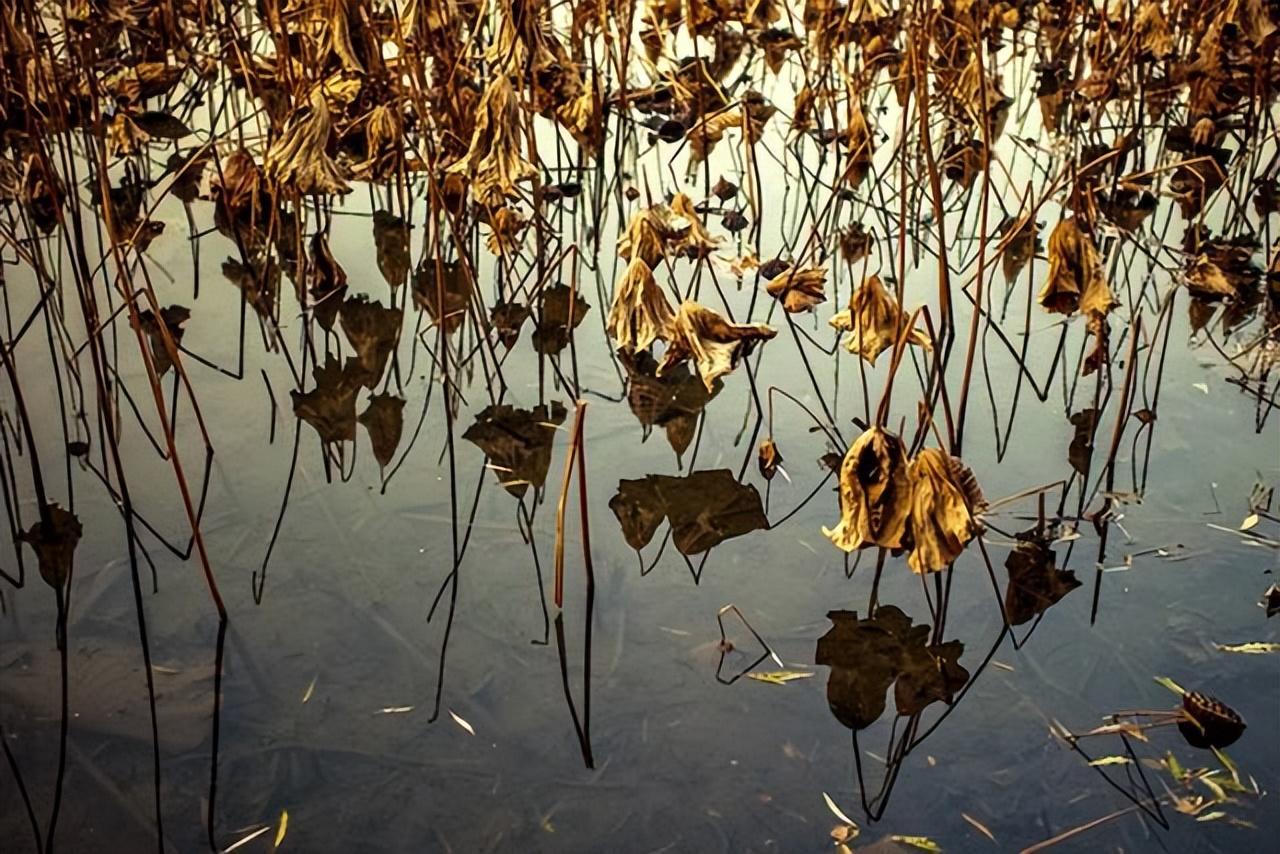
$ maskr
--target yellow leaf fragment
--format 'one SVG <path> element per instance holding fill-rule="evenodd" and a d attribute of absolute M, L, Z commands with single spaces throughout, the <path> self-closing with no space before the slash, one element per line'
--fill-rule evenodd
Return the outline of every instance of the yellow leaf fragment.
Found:
<path fill-rule="evenodd" d="M 278 849 L 285 838 L 288 826 L 288 814 L 287 810 L 282 810 L 279 821 L 278 827 L 273 844 L 273 848 Z"/>
<path fill-rule="evenodd" d="M 782 671 L 758 672 L 752 672 L 747 674 L 748 677 L 756 680 L 773 684 L 783 685 L 789 682 L 814 676 L 814 672 L 784 670 Z"/>
<path fill-rule="evenodd" d="M 927 837 L 921 836 L 915 836 L 893 835 L 890 840 L 936 854 L 940 854 L 943 850 L 940 845 Z"/>
<path fill-rule="evenodd" d="M 1248 654 L 1266 654 L 1280 652 L 1280 643 L 1262 642 L 1248 642 L 1250 643 L 1232 644 L 1213 644 L 1218 651 L 1226 652 Z"/>
<path fill-rule="evenodd" d="M 1119 755 L 1103 756 L 1093 760 L 1088 763 L 1091 767 L 1104 767 L 1116 765 L 1132 764 L 1132 760 L 1128 757 Z"/>

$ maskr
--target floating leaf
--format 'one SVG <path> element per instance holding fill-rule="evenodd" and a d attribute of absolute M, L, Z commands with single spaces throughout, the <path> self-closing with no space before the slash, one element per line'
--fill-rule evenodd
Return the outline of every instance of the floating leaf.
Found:
<path fill-rule="evenodd" d="M 935 854 L 940 854 L 943 850 L 940 845 L 927 837 L 919 836 L 893 835 L 889 837 L 891 841 L 900 843 L 914 847 Z"/>
<path fill-rule="evenodd" d="M 1183 717 L 1177 727 L 1190 746 L 1201 748 L 1224 748 L 1235 742 L 1246 729 L 1245 721 L 1231 708 L 1216 698 L 1193 691 L 1183 693 L 1182 707 Z"/>
<path fill-rule="evenodd" d="M 773 684 L 784 685 L 789 682 L 812 677 L 815 673 L 806 671 L 782 670 L 783 671 L 749 672 L 747 676 L 755 680 Z"/>
<path fill-rule="evenodd" d="M 1260 520 L 1258 514 L 1253 513 L 1244 518 L 1238 530 L 1245 531 L 1250 530 L 1258 525 Z"/>
<path fill-rule="evenodd" d="M 961 816 L 964 820 L 989 839 L 993 843 L 997 842 L 996 838 L 992 831 L 976 819 L 966 813 L 961 812 Z"/>

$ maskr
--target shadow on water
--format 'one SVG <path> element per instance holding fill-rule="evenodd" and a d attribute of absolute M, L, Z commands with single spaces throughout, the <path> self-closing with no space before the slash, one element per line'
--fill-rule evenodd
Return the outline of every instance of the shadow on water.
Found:
<path fill-rule="evenodd" d="M 0 14 L 0 292 L 3 296 L 0 480 L 12 557 L 0 561 L 0 834 L 7 850 L 589 851 L 1251 850 L 1280 831 L 1267 793 L 1278 785 L 1274 666 L 1280 512 L 1274 506 L 1280 305 L 1279 11 L 1273 2 L 1074 5 L 1055 3 L 549 3 L 20 0 Z"/>

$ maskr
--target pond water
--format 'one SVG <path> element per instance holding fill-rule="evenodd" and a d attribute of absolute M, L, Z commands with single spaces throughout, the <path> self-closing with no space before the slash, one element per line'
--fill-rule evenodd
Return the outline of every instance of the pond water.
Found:
<path fill-rule="evenodd" d="M 1078 201 L 1081 148 L 1122 138 L 1126 125 L 1081 128 L 1075 141 L 1046 130 L 1035 96 L 1034 50 L 994 48 L 1012 104 L 989 167 L 967 188 L 950 175 L 933 194 L 908 111 L 885 80 L 866 97 L 876 150 L 859 181 L 835 147 L 787 128 L 802 78 L 743 60 L 752 84 L 784 111 L 754 145 L 735 123 L 699 164 L 688 142 L 662 142 L 669 111 L 616 106 L 598 160 L 579 159 L 573 137 L 542 118 L 529 122 L 542 154 L 538 180 L 560 188 L 505 255 L 492 254 L 480 213 L 457 235 L 437 198 L 445 181 L 356 183 L 348 196 L 313 196 L 278 207 L 279 224 L 228 227 L 216 172 L 234 170 L 242 95 L 182 114 L 195 135 L 111 164 L 111 187 L 148 177 L 147 218 L 165 226 L 143 253 L 119 247 L 93 196 L 94 151 L 73 146 L 60 168 L 82 197 L 83 245 L 67 226 L 36 236 L 29 211 L 6 207 L 3 284 L 13 367 L 4 391 L 4 475 L 14 548 L 0 566 L 27 583 L 0 585 L 1 848 L 6 852 L 172 850 L 306 851 L 821 851 L 843 842 L 852 851 L 1020 851 L 1065 833 L 1053 851 L 1262 851 L 1280 833 L 1277 632 L 1258 600 L 1275 580 L 1280 523 L 1268 491 L 1280 471 L 1276 427 L 1274 213 L 1234 199 L 1276 176 L 1274 102 L 1235 136 L 1227 181 L 1196 216 L 1219 238 L 1253 236 L 1257 293 L 1208 300 L 1185 280 L 1203 253 L 1184 249 L 1188 215 L 1164 181 L 1184 155 L 1167 151 L 1168 114 L 1091 187 L 1104 195 L 1128 174 L 1155 172 L 1155 210 L 1129 230 Z M 911 449 L 942 446 L 970 468 L 989 507 L 941 573 L 915 574 L 901 549 L 840 550 L 823 532 L 841 521 L 841 457 L 876 420 Z M 606 328 L 638 213 L 650 207 L 686 248 L 705 224 L 716 244 L 697 259 L 666 248 L 652 271 L 673 307 L 690 298 L 734 321 L 770 324 L 777 335 L 750 348 L 708 389 L 695 358 L 655 376 L 673 332 L 644 354 L 620 349 Z M 1091 244 L 1118 303 L 1096 324 L 1040 305 L 1057 224 L 1097 218 Z M 908 321 L 896 322 L 874 364 L 846 350 L 828 320 L 876 272 L 935 347 L 907 346 Z M 1183 703 L 1157 676 L 1227 703 L 1249 726 L 1222 754 L 1239 767 L 1237 787 L 1220 755 L 1188 744 L 1169 714 Z M 79 518 L 72 577 L 57 595 L 41 579 L 35 550 L 15 535 L 41 520 L 40 491 Z M 765 290 L 771 258 L 825 269 L 825 302 L 795 314 Z M 154 320 L 135 337 L 120 289 L 123 256 L 131 288 L 189 312 L 168 315 L 181 346 L 179 378 Z M 175 197 L 164 164 L 172 151 L 209 153 L 219 151 L 189 203 Z M 1041 223 L 1035 257 L 1006 274 L 1005 222 Z M 869 254 L 846 261 L 840 239 L 855 222 L 871 233 Z M 499 303 L 534 305 L 505 341 Z M 766 437 L 784 458 L 770 479 L 756 461 Z M 1126 732 L 1075 737 L 1137 709 Z M 951 249 L 941 291 L 937 208 Z M 553 602 L 558 551 L 563 557 L 563 606 Z M 153 732 L 140 608 L 157 714 Z M 156 405 L 141 344 L 160 374 Z M 250 254 L 279 266 L 244 272 Z M 220 622 L 205 564 L 227 610 Z M 89 279 L 98 314 L 82 313 Z M 751 223 L 732 233 L 730 209 Z"/>

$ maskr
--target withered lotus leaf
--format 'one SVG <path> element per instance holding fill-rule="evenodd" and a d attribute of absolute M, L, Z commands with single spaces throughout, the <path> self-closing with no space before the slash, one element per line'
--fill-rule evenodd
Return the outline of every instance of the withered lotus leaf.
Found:
<path fill-rule="evenodd" d="M 515 497 L 523 497 L 531 485 L 536 489 L 543 487 L 550 464 L 552 445 L 559 425 L 563 424 L 567 413 L 563 404 L 553 401 L 549 407 L 544 404 L 531 410 L 521 409 L 505 404 L 490 405 L 478 414 L 475 422 L 463 433 L 463 438 L 479 447 L 485 454 L 490 467 L 496 472 L 500 484 Z"/>
<path fill-rule="evenodd" d="M 317 432 L 323 443 L 354 441 L 356 420 L 355 404 L 364 371 L 355 359 L 349 359 L 344 366 L 331 353 L 323 366 L 318 365 L 312 370 L 316 386 L 308 392 L 290 390 L 295 415 L 310 424 Z"/>
<path fill-rule="evenodd" d="M 915 573 L 923 574 L 942 570 L 958 557 L 980 528 L 977 516 L 985 507 L 986 502 L 970 469 L 958 459 L 937 448 L 926 448 L 919 451 L 910 464 L 911 496 L 910 529 L 911 549 L 908 556 L 908 564 Z"/>
<path fill-rule="evenodd" d="M 509 350 L 518 340 L 521 328 L 531 313 L 529 307 L 521 303 L 511 302 L 498 302 L 492 307 L 490 321 L 496 331 L 502 344 Z"/>
<path fill-rule="evenodd" d="M 46 504 L 45 509 L 49 524 L 45 524 L 43 519 L 34 523 L 28 530 L 19 532 L 19 539 L 29 544 L 36 553 L 41 577 L 51 588 L 60 589 L 65 586 L 70 575 L 75 551 L 83 532 L 82 526 L 76 515 L 56 504 Z"/>
<path fill-rule="evenodd" d="M 900 438 L 878 427 L 872 427 L 863 433 L 848 449 L 840 468 L 839 481 L 841 520 L 834 530 L 823 528 L 823 533 L 838 547 L 847 552 L 872 545 L 895 549 L 902 547 L 912 506 L 911 495 L 911 479 L 905 447 Z"/>
<path fill-rule="evenodd" d="M 394 457 L 402 436 L 404 399 L 389 393 L 373 394 L 369 399 L 365 409 L 358 417 L 358 421 L 366 430 L 369 436 L 375 458 L 382 469 L 386 468 Z"/>
<path fill-rule="evenodd" d="M 412 290 L 415 303 L 426 310 L 433 320 L 448 333 L 456 331 L 464 321 L 473 297 L 473 282 L 468 264 L 461 261 L 440 261 L 438 269 L 436 261 L 428 260 L 418 268 L 413 277 Z"/>
<path fill-rule="evenodd" d="M 671 213 L 666 205 L 659 204 L 639 211 L 632 215 L 626 231 L 618 240 L 617 249 L 619 256 L 625 259 L 641 259 L 651 268 L 656 267 L 666 255 L 666 242 L 672 236 Z"/>
<path fill-rule="evenodd" d="M 813 266 L 799 267 L 792 266 L 769 281 L 766 287 L 767 292 L 776 299 L 780 300 L 785 311 L 789 313 L 797 313 L 809 310 L 826 299 L 824 291 L 826 276 L 825 268 Z"/>
<path fill-rule="evenodd" d="M 280 136 L 268 148 L 264 157 L 263 170 L 267 177 L 296 195 L 337 195 L 352 191 L 335 162 L 327 152 L 331 129 L 330 110 L 321 84 L 312 88 L 309 98 L 309 112 L 295 117 Z"/>
<path fill-rule="evenodd" d="M 161 309 L 159 319 L 148 309 L 138 313 L 137 321 L 140 329 L 148 336 L 154 366 L 157 376 L 163 376 L 172 368 L 173 364 L 163 338 L 162 327 L 168 332 L 176 350 L 182 339 L 184 331 L 183 326 L 190 318 L 190 310 L 180 305 L 173 305 Z"/>
<path fill-rule="evenodd" d="M 403 218 L 384 210 L 377 210 L 373 217 L 373 233 L 376 250 L 376 259 L 378 267 L 388 284 L 395 288 L 404 284 L 410 268 L 410 226 Z"/>
<path fill-rule="evenodd" d="M 728 539 L 769 527 L 759 494 L 753 485 L 740 483 L 728 469 L 695 471 L 686 477 L 650 475 L 638 480 L 620 480 L 618 492 L 610 502 L 610 507 L 618 519 L 627 542 L 635 549 L 643 548 L 652 538 L 663 517 L 670 522 L 674 546 L 685 556 L 704 552 Z"/>
<path fill-rule="evenodd" d="M 516 93 L 506 72 L 498 72 L 488 85 L 477 108 L 476 120 L 468 150 L 464 156 L 448 168 L 447 172 L 470 178 L 473 199 L 483 207 L 500 208 L 508 198 L 519 198 L 517 182 L 536 177 L 538 170 L 521 155 L 522 126 Z"/>
<path fill-rule="evenodd" d="M 865 729 L 877 721 L 885 712 L 887 690 L 893 685 L 896 711 L 902 715 L 916 715 L 935 702 L 951 702 L 955 695 L 968 682 L 969 672 L 957 662 L 965 647 L 958 641 L 929 645 L 930 626 L 913 624 L 912 619 L 895 606 L 880 606 L 870 617 L 859 619 L 856 612 L 838 610 L 827 613 L 833 625 L 816 643 L 815 664 L 831 667 L 826 696 L 832 713 L 844 726 L 857 730 Z"/>
<path fill-rule="evenodd" d="M 738 324 L 728 321 L 712 310 L 692 301 L 684 301 L 669 325 L 669 345 L 657 370 L 657 375 L 662 376 L 676 365 L 692 358 L 708 392 L 712 390 L 717 379 L 731 372 L 740 358 L 757 342 L 771 339 L 777 334 L 773 328 L 761 323 Z"/>
<path fill-rule="evenodd" d="M 686 364 L 678 366 L 657 377 L 657 363 L 651 354 L 644 350 L 630 352 L 623 350 L 618 353 L 627 375 L 627 396 L 629 407 L 644 429 L 646 439 L 652 426 L 662 426 L 672 449 L 679 456 L 689 447 L 696 429 L 698 419 L 708 403 L 723 386 L 718 381 L 710 392 Z"/>
<path fill-rule="evenodd" d="M 760 443 L 758 450 L 758 463 L 761 474 L 767 480 L 772 480 L 784 460 L 772 438 L 767 438 Z"/>
<path fill-rule="evenodd" d="M 692 200 L 685 193 L 677 193 L 673 196 L 670 206 L 671 212 L 678 217 L 676 234 L 680 236 L 675 249 L 692 257 L 703 257 L 716 247 L 719 241 L 710 234 L 703 222 Z"/>
<path fill-rule="evenodd" d="M 1056 569 L 1056 556 L 1044 537 L 1033 537 L 1019 541 L 1006 560 L 1005 565 L 1008 575 L 1005 599 L 1005 612 L 1010 625 L 1023 625 L 1044 612 L 1082 584 L 1071 570 Z"/>
<path fill-rule="evenodd" d="M 874 364 L 879 354 L 893 345 L 906 326 L 908 319 L 878 275 L 872 274 L 852 294 L 847 308 L 829 319 L 831 327 L 850 332 L 843 345 L 849 352 L 858 354 L 869 363 Z M 927 333 L 917 328 L 907 331 L 907 341 L 931 351 L 932 345 Z"/>
<path fill-rule="evenodd" d="M 498 256 L 508 256 L 517 254 L 520 249 L 524 233 L 529 221 L 516 209 L 510 206 L 504 206 L 489 214 L 490 233 L 486 239 L 486 246 L 491 253 Z"/>
<path fill-rule="evenodd" d="M 572 332 L 581 324 L 591 305 L 578 293 L 566 285 L 558 284 L 543 289 L 540 299 L 541 313 L 532 335 L 532 342 L 536 351 L 544 355 L 554 355 L 559 353 L 568 345 Z"/>
<path fill-rule="evenodd" d="M 1061 220 L 1050 236 L 1047 252 L 1049 265 L 1046 281 L 1038 297 L 1041 304 L 1051 312 L 1069 315 L 1079 311 L 1090 316 L 1105 316 L 1118 304 L 1103 274 L 1101 257 L 1090 236 L 1082 230 L 1076 217 Z"/>
<path fill-rule="evenodd" d="M 1013 282 L 1040 247 L 1038 223 L 1028 218 L 1007 241 L 1002 256 L 1002 267 L 1006 282 Z M 1016 220 L 1010 219 L 1001 225 L 1001 235 L 1005 234 L 1017 224 Z"/>
<path fill-rule="evenodd" d="M 1185 278 L 1188 291 L 1196 298 L 1208 302 L 1220 301 L 1224 298 L 1236 296 L 1237 291 L 1228 280 L 1223 270 L 1217 264 L 1202 255 L 1193 260 L 1186 271 Z"/>
<path fill-rule="evenodd" d="M 667 328 L 675 314 L 647 263 L 637 256 L 631 261 L 615 289 L 614 302 L 607 321 L 608 334 L 621 346 L 637 350 L 647 349 L 655 340 L 665 337 Z"/>
<path fill-rule="evenodd" d="M 360 370 L 362 383 L 370 389 L 374 388 L 382 376 L 389 357 L 398 340 L 402 323 L 403 310 L 399 308 L 384 308 L 379 301 L 370 302 L 367 296 L 359 295 L 343 301 L 339 313 L 341 326 L 356 353 L 356 357 Z"/>

